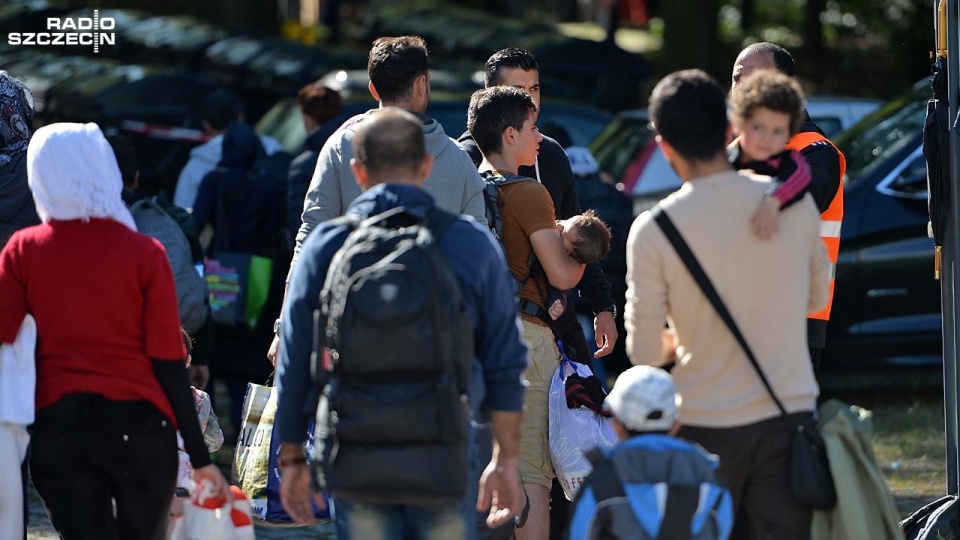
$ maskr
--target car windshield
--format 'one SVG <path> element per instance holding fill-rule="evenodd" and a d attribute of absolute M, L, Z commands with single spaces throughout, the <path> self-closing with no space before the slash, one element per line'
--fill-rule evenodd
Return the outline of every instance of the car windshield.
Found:
<path fill-rule="evenodd" d="M 589 147 L 603 170 L 617 179 L 621 178 L 630 162 L 653 134 L 647 127 L 648 121 L 645 112 L 631 112 L 620 114 L 598 134 Z"/>
<path fill-rule="evenodd" d="M 912 144 L 919 145 L 925 118 L 926 103 L 930 93 L 929 86 L 924 81 L 914 86 L 910 91 L 900 97 L 889 102 L 838 138 L 836 144 L 846 158 L 846 183 L 851 184 L 870 173 L 873 169 L 886 161 L 888 157 L 897 153 Z"/>

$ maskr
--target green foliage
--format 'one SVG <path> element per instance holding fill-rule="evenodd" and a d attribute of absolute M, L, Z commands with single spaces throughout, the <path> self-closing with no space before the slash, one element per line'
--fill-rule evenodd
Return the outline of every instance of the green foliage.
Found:
<path fill-rule="evenodd" d="M 743 14 L 741 10 L 742 0 L 725 0 L 720 8 L 718 30 L 721 49 L 729 48 L 738 49 L 755 41 L 772 41 L 787 47 L 798 60 L 798 74 L 811 91 L 842 93 L 868 97 L 885 98 L 897 93 L 928 73 L 928 51 L 934 47 L 933 0 L 889 0 L 879 3 L 874 0 L 827 0 L 819 16 L 823 45 L 828 58 L 812 56 L 819 47 L 804 41 L 804 31 L 810 22 L 806 18 L 806 0 L 753 0 L 752 27 L 742 28 Z"/>

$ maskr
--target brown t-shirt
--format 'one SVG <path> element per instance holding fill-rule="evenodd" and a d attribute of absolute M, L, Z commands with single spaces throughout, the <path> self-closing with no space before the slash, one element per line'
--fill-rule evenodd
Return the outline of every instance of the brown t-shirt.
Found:
<path fill-rule="evenodd" d="M 529 270 L 529 263 L 533 250 L 529 236 L 538 231 L 556 227 L 553 202 L 546 188 L 536 181 L 522 181 L 499 187 L 498 200 L 503 226 L 503 240 L 508 266 L 514 277 L 521 281 L 526 280 Z M 546 304 L 540 290 L 546 291 L 545 276 L 541 273 L 538 279 L 528 279 L 520 292 L 520 298 L 531 301 L 542 307 Z M 547 326 L 537 318 L 521 314 L 524 319 L 542 326 Z"/>

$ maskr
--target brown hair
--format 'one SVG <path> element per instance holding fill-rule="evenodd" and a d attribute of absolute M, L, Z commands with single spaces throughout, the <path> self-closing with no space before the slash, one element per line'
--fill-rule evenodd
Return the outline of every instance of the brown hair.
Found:
<path fill-rule="evenodd" d="M 476 91 L 471 97 L 467 113 L 467 128 L 484 157 L 503 152 L 502 136 L 508 127 L 512 127 L 518 131 L 522 130 L 524 124 L 531 113 L 535 113 L 537 109 L 532 97 L 523 89 L 504 86 L 496 86 Z"/>
<path fill-rule="evenodd" d="M 804 111 L 805 104 L 802 90 L 796 80 L 788 76 L 773 70 L 761 70 L 753 73 L 731 90 L 729 98 L 729 105 L 731 117 L 739 124 L 743 125 L 758 108 L 764 108 L 788 115 L 790 120 L 790 136 L 797 133 L 805 118 Z"/>
<path fill-rule="evenodd" d="M 297 96 L 300 109 L 302 113 L 310 117 L 319 124 L 323 123 L 327 120 L 341 113 L 342 100 L 340 94 L 336 91 L 320 84 L 319 80 L 306 85 L 299 90 Z"/>
<path fill-rule="evenodd" d="M 424 40 L 417 36 L 401 36 L 399 37 L 383 37 L 375 40 L 369 54 L 367 67 L 368 75 L 382 101 L 389 103 L 394 103 L 411 98 L 415 78 L 428 73 L 427 46 Z"/>
<path fill-rule="evenodd" d="M 591 264 L 604 258 L 610 250 L 611 238 L 611 233 L 609 228 L 597 215 L 594 210 L 587 210 L 573 220 L 573 230 L 576 234 L 571 240 L 573 247 L 572 256 L 579 262 L 583 264 Z"/>

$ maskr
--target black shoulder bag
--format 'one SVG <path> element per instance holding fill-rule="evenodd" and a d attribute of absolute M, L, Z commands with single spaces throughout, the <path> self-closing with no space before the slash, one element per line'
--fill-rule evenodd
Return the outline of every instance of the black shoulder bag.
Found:
<path fill-rule="evenodd" d="M 836 505 L 837 497 L 822 437 L 817 430 L 815 420 L 811 418 L 798 425 L 792 446 L 790 479 L 792 492 L 798 503 L 814 509 L 825 510 L 831 509 Z M 767 378 L 737 325 L 709 278 L 678 230 L 661 207 L 657 205 L 651 210 L 656 222 L 672 245 L 695 281 L 742 348 L 770 396 L 774 401 L 784 417 L 789 414 L 775 394 Z"/>

